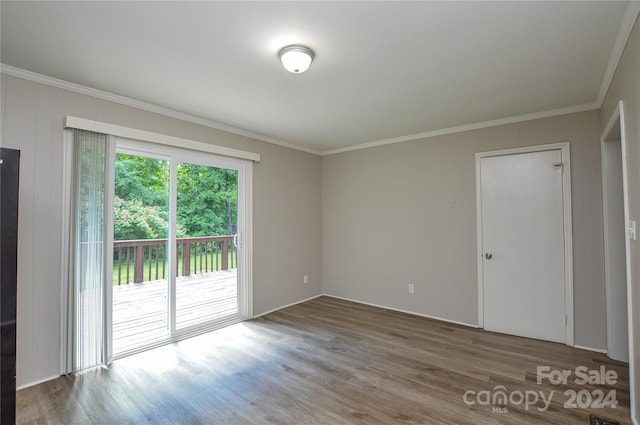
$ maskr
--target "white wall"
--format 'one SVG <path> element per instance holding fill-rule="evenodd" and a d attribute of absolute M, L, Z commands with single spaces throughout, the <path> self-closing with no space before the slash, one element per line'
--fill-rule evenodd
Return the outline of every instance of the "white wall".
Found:
<path fill-rule="evenodd" d="M 114 103 L 9 76 L 1 75 L 0 146 L 21 149 L 18 278 L 17 371 L 18 387 L 57 376 L 60 369 L 60 333 L 61 205 L 63 118 L 70 115 L 261 153 L 261 162 L 254 165 L 254 294 L 254 315 L 321 294 L 322 290 L 321 243 L 321 157 L 273 145 Z M 301 282 L 304 274 L 310 275 L 310 283 L 305 285 Z"/>
<path fill-rule="evenodd" d="M 475 168 L 474 156 L 476 152 L 569 141 L 571 150 L 573 221 L 575 340 L 577 345 L 599 349 L 606 348 L 606 332 L 601 181 L 599 136 L 600 124 L 597 111 L 585 112 L 495 127 L 327 156 L 323 162 L 323 261 L 324 291 L 328 294 L 473 325 L 477 325 L 478 309 L 476 230 Z M 408 283 L 415 284 L 415 294 L 408 294 Z"/>
<path fill-rule="evenodd" d="M 630 193 L 629 198 L 630 219 L 640 223 L 640 61 L 640 20 L 637 20 L 617 68 L 615 74 L 604 101 L 600 114 L 603 127 L 607 123 L 620 99 L 624 102 L 625 135 L 628 147 L 627 156 L 628 177 Z M 636 407 L 635 418 L 636 424 L 640 423 L 640 369 L 640 238 L 630 244 L 631 255 L 632 305 L 631 313 L 634 326 L 632 331 L 635 342 L 634 352 L 630 355 L 630 361 L 633 365 L 636 386 L 634 403 Z"/>

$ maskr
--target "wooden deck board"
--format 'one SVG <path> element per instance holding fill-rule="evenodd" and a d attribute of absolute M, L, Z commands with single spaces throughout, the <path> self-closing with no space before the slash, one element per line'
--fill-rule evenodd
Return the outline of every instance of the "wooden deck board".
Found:
<path fill-rule="evenodd" d="M 140 283 L 125 284 L 113 287 L 113 322 L 112 329 L 114 353 L 126 346 L 134 338 L 138 339 L 166 332 L 167 328 L 167 280 L 157 280 Z M 237 270 L 229 270 L 177 277 L 176 286 L 176 325 L 178 329 L 204 321 L 223 317 L 237 313 Z"/>

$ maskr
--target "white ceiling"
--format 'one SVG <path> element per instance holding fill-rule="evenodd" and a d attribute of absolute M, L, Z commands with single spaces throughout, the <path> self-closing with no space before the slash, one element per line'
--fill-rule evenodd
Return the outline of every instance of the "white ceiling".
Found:
<path fill-rule="evenodd" d="M 441 130 L 448 128 L 552 110 L 577 110 L 597 107 L 602 86 L 607 84 L 607 69 L 628 2 L 597 1 L 515 2 L 154 2 L 1 2 L 1 63 L 14 67 L 160 106 L 258 134 L 262 139 L 279 141 L 320 152 Z M 308 73 L 297 75 L 286 72 L 276 56 L 280 48 L 293 43 L 307 45 L 315 51 L 315 59 Z"/>

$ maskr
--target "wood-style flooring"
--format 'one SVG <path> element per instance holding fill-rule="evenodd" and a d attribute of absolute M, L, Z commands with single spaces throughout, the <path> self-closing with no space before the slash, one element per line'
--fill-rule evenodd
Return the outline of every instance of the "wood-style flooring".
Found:
<path fill-rule="evenodd" d="M 72 377 L 64 377 L 19 391 L 17 397 L 17 424 L 446 424 L 560 424 L 589 424 L 589 413 L 629 425 L 628 369 L 625 364 L 610 360 L 605 355 L 551 343 L 497 334 L 331 298 L 322 297 L 211 333 L 116 361 L 108 368 L 95 369 Z M 578 366 L 615 372 L 618 377 L 616 385 L 577 385 L 573 373 L 566 385 L 553 385 L 546 379 L 539 385 L 536 379 L 537 366 L 549 366 L 551 370 L 575 370 Z M 564 408 L 567 390 L 583 391 L 582 400 L 615 390 L 618 408 Z M 544 411 L 542 400 L 527 408 L 518 395 L 527 393 L 533 402 L 533 391 L 553 397 L 549 408 Z M 503 405 L 480 404 L 495 390 L 503 390 L 512 398 Z"/>

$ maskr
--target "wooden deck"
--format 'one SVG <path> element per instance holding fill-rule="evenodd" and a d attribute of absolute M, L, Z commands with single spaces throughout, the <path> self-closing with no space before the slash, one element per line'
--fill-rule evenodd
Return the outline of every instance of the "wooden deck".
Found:
<path fill-rule="evenodd" d="M 146 282 L 117 285 L 113 287 L 113 323 L 112 332 L 114 355 L 134 341 L 149 339 L 167 334 L 167 280 L 156 280 Z M 231 315 L 238 312 L 237 293 L 237 269 L 177 277 L 176 284 L 176 328 L 180 329 L 199 323 Z"/>

